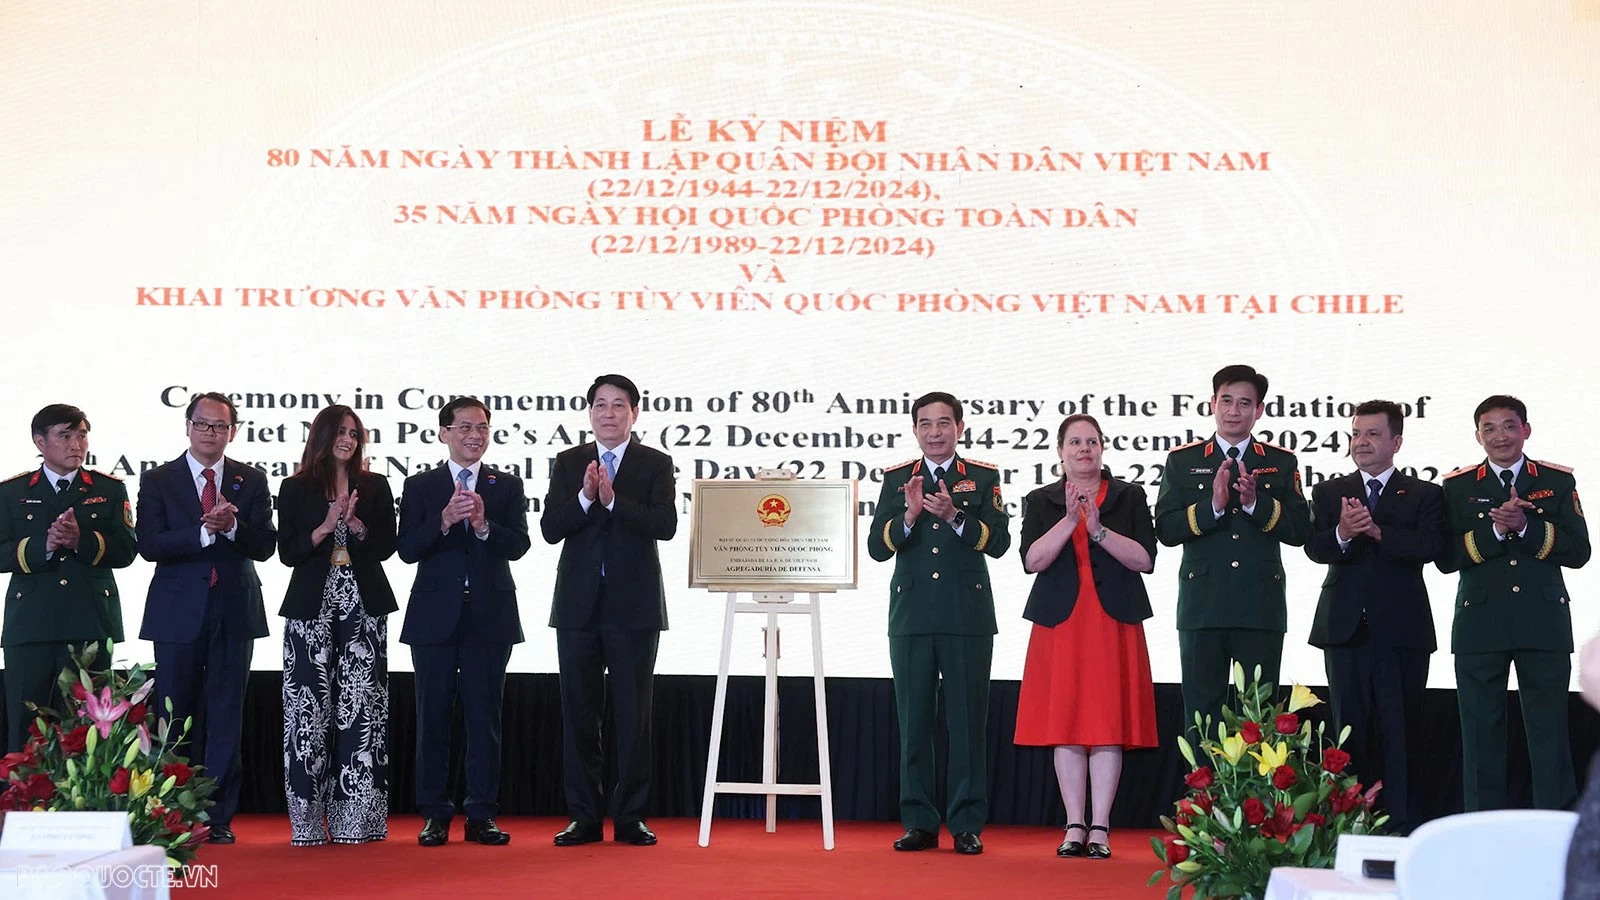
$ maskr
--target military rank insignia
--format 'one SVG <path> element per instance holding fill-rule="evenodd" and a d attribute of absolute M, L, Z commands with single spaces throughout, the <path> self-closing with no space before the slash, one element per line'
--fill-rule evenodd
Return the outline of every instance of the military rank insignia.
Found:
<path fill-rule="evenodd" d="M 994 509 L 999 512 L 1004 512 L 1002 503 L 1000 486 L 998 484 L 993 487 L 992 498 L 992 504 Z"/>
<path fill-rule="evenodd" d="M 125 501 L 123 515 L 125 525 L 130 528 L 134 528 L 134 518 L 132 505 L 130 501 Z"/>

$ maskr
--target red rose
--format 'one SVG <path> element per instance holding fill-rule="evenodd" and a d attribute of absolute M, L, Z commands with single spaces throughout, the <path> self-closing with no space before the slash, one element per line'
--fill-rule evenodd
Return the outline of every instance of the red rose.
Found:
<path fill-rule="evenodd" d="M 1272 782 L 1275 788 L 1282 790 L 1286 790 L 1298 782 L 1297 772 L 1291 766 L 1283 765 L 1275 769 L 1272 775 Z"/>
<path fill-rule="evenodd" d="M 32 809 L 33 802 L 25 784 L 21 782 L 13 782 L 0 796 L 0 811 L 26 811 Z"/>
<path fill-rule="evenodd" d="M 1297 715 L 1293 713 L 1286 713 L 1276 717 L 1274 724 L 1276 731 L 1280 734 L 1288 735 L 1296 732 L 1299 728 L 1299 720 Z"/>
<path fill-rule="evenodd" d="M 1326 824 L 1326 820 L 1321 814 L 1315 813 L 1308 813 L 1304 820 L 1304 824 L 1308 825 L 1323 826 Z"/>
<path fill-rule="evenodd" d="M 130 708 L 127 714 L 127 719 L 132 725 L 136 726 L 146 723 L 148 716 L 148 711 L 145 704 L 141 703 L 135 705 Z"/>
<path fill-rule="evenodd" d="M 1185 777 L 1185 782 L 1188 787 L 1199 790 L 1203 790 L 1210 787 L 1213 782 L 1213 774 L 1210 767 L 1200 767 Z"/>
<path fill-rule="evenodd" d="M 79 725 L 70 732 L 65 733 L 61 736 L 60 745 L 63 752 L 68 758 L 80 755 L 86 752 L 86 740 L 89 726 Z"/>
<path fill-rule="evenodd" d="M 1260 826 L 1267 816 L 1267 809 L 1262 801 L 1254 797 L 1245 799 L 1242 805 L 1243 814 L 1246 822 L 1254 826 Z"/>
<path fill-rule="evenodd" d="M 184 822 L 181 810 L 171 810 L 166 812 L 162 822 L 163 826 L 167 831 L 175 833 L 181 833 L 188 830 L 188 825 Z"/>
<path fill-rule="evenodd" d="M 88 700 L 89 692 L 80 681 L 75 681 L 71 689 L 72 696 L 80 702 Z"/>
<path fill-rule="evenodd" d="M 1256 722 L 1250 721 L 1244 721 L 1240 727 L 1240 735 L 1247 744 L 1255 744 L 1260 742 L 1262 735 L 1260 726 Z"/>
<path fill-rule="evenodd" d="M 175 775 L 175 785 L 180 787 L 188 783 L 193 773 L 192 768 L 183 762 L 165 764 L 162 769 L 163 778 Z"/>
<path fill-rule="evenodd" d="M 1193 817 L 1199 816 L 1203 816 L 1203 814 L 1190 799 L 1186 798 L 1179 801 L 1177 805 L 1178 814 L 1175 820 L 1180 824 L 1187 825 L 1191 824 Z"/>
<path fill-rule="evenodd" d="M 1182 838 L 1175 834 L 1167 833 L 1163 838 L 1166 860 L 1168 865 L 1175 865 L 1189 859 L 1189 848 L 1180 842 Z"/>
<path fill-rule="evenodd" d="M 30 775 L 26 782 L 28 791 L 35 801 L 46 802 L 52 798 L 56 791 L 56 787 L 48 774 L 41 773 Z"/>
<path fill-rule="evenodd" d="M 109 783 L 109 790 L 114 794 L 123 795 L 127 793 L 129 789 L 130 779 L 130 773 L 128 769 L 119 766 L 113 774 Z"/>
<path fill-rule="evenodd" d="M 1323 752 L 1322 766 L 1326 772 L 1337 775 L 1344 771 L 1351 759 L 1350 754 L 1338 748 L 1329 748 Z"/>
<path fill-rule="evenodd" d="M 1212 810 L 1213 800 L 1208 793 L 1201 793 L 1192 798 L 1193 805 L 1196 809 L 1205 814 L 1210 814 Z"/>
<path fill-rule="evenodd" d="M 11 753 L 0 758 L 0 781 L 8 780 L 15 769 L 22 767 L 34 765 L 35 760 L 32 754 L 26 750 Z"/>

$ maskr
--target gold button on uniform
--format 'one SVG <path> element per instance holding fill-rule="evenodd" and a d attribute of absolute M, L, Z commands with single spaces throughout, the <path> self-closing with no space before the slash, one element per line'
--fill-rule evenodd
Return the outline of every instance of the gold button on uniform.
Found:
<path fill-rule="evenodd" d="M 976 589 L 980 590 L 984 587 L 981 583 L 977 583 L 975 586 Z"/>
<path fill-rule="evenodd" d="M 1513 559 L 1509 561 L 1509 565 L 1514 566 L 1518 565 L 1518 561 L 1515 559 Z"/>
<path fill-rule="evenodd" d="M 1191 580 L 1195 577 L 1195 572 L 1191 572 L 1187 574 L 1187 578 Z"/>
<path fill-rule="evenodd" d="M 935 522 L 932 526 L 933 530 L 939 530 L 940 526 L 940 524 Z"/>
<path fill-rule="evenodd" d="M 937 580 L 940 578 L 940 573 L 934 572 L 932 575 L 932 579 Z"/>
<path fill-rule="evenodd" d="M 1238 568 L 1240 564 L 1239 561 L 1235 560 L 1230 563 L 1231 568 Z"/>
<path fill-rule="evenodd" d="M 69 583 L 67 579 L 61 579 L 58 583 L 62 586 L 67 586 Z"/>
<path fill-rule="evenodd" d="M 1237 540 L 1241 539 L 1241 535 L 1238 533 L 1232 533 L 1232 540 Z"/>
<path fill-rule="evenodd" d="M 934 547 L 931 551 L 933 554 L 937 555 L 940 551 L 938 547 Z"/>
<path fill-rule="evenodd" d="M 34 518 L 33 514 L 27 514 L 26 519 L 30 521 Z"/>
<path fill-rule="evenodd" d="M 1514 584 L 1511 589 L 1513 593 L 1520 593 L 1520 586 Z"/>

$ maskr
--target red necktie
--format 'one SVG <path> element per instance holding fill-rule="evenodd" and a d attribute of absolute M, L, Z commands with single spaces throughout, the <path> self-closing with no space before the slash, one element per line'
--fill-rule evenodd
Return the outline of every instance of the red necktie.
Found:
<path fill-rule="evenodd" d="M 217 494 L 214 470 L 205 467 L 202 472 L 205 481 L 200 500 L 203 514 L 209 514 L 217 504 Z M 220 581 L 216 570 L 213 566 L 210 573 L 209 585 L 214 588 Z"/>

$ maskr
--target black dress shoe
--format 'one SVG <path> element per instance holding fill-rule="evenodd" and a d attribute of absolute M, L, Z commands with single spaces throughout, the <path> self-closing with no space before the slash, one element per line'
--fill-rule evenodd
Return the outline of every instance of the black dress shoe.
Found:
<path fill-rule="evenodd" d="M 499 829 L 492 817 L 478 820 L 468 820 L 465 829 L 465 841 L 487 845 L 505 845 L 510 843 L 511 837 L 508 833 Z"/>
<path fill-rule="evenodd" d="M 902 836 L 893 843 L 894 849 L 898 851 L 917 851 L 929 849 L 936 849 L 938 845 L 938 833 L 915 828 L 908 828 Z"/>
<path fill-rule="evenodd" d="M 1087 844 L 1087 856 L 1091 859 L 1107 859 L 1111 857 L 1111 850 L 1108 843 L 1090 840 Z M 1091 835 L 1093 831 L 1102 831 L 1108 839 L 1109 835 L 1109 827 L 1105 826 L 1095 825 L 1090 827 L 1089 831 Z"/>
<path fill-rule="evenodd" d="M 1056 851 L 1057 857 L 1072 858 L 1078 858 L 1086 856 L 1086 850 L 1084 841 L 1074 840 L 1069 836 L 1074 828 L 1086 832 L 1085 826 L 1077 823 L 1070 823 L 1066 826 L 1067 836 Z"/>
<path fill-rule="evenodd" d="M 449 819 L 427 819 L 422 830 L 419 834 L 418 841 L 419 845 L 426 847 L 442 846 L 448 842 L 449 826 Z"/>
<path fill-rule="evenodd" d="M 229 825 L 215 825 L 211 826 L 207 841 L 213 844 L 234 844 L 237 840 Z"/>
<path fill-rule="evenodd" d="M 954 850 L 959 854 L 968 855 L 977 855 L 983 853 L 983 846 L 978 834 L 969 832 L 963 832 L 953 835 Z"/>
<path fill-rule="evenodd" d="M 586 825 L 572 820 L 567 827 L 555 835 L 554 842 L 555 846 L 574 846 L 596 842 L 603 840 L 602 826 L 598 823 Z"/>
<path fill-rule="evenodd" d="M 614 825 L 614 831 L 613 840 L 637 846 L 648 846 L 657 844 L 657 836 L 642 821 L 630 823 Z"/>

